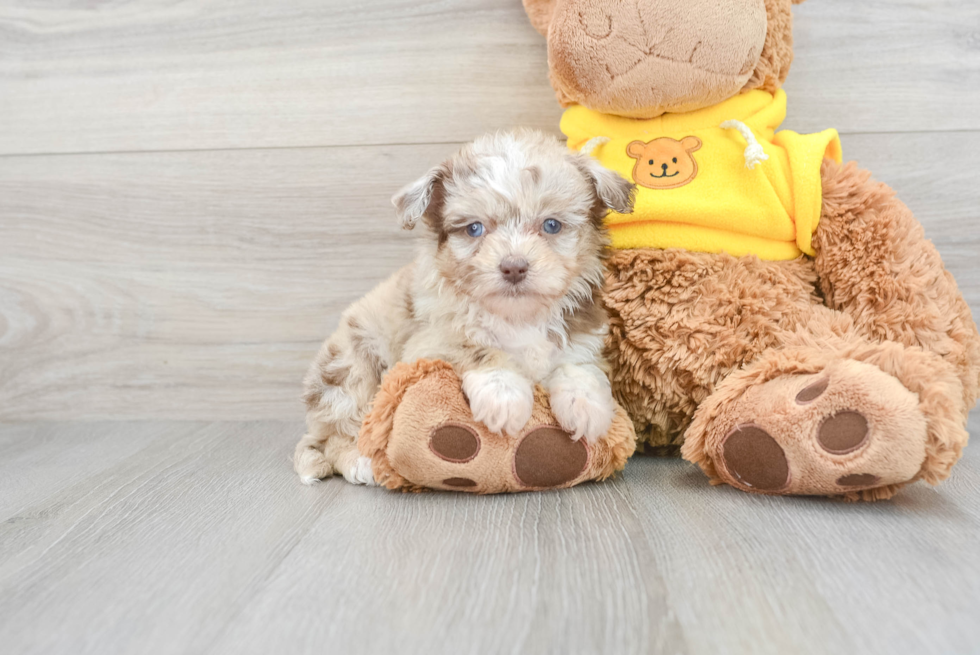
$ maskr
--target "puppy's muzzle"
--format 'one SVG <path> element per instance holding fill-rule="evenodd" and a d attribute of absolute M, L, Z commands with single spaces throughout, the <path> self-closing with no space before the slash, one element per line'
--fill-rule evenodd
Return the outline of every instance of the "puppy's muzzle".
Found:
<path fill-rule="evenodd" d="M 528 264 L 527 260 L 522 258 L 509 257 L 501 261 L 499 268 L 505 280 L 512 284 L 518 284 L 526 278 L 528 270 Z"/>

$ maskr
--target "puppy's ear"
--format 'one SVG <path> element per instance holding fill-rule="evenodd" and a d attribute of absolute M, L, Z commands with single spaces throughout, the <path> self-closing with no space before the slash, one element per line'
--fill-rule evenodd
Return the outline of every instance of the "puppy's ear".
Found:
<path fill-rule="evenodd" d="M 622 214 L 632 213 L 636 186 L 614 171 L 605 167 L 597 160 L 587 155 L 575 155 L 575 164 L 585 176 L 594 186 L 597 196 L 607 208 Z"/>
<path fill-rule="evenodd" d="M 396 214 L 403 229 L 412 230 L 421 218 L 428 214 L 438 213 L 443 193 L 442 185 L 447 171 L 445 165 L 439 165 L 430 170 L 418 180 L 405 186 L 392 197 L 392 202 L 396 209 Z"/>

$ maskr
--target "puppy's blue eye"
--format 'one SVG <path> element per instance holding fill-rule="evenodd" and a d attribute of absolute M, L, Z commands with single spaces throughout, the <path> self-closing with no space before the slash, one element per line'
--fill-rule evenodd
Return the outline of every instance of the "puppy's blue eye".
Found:
<path fill-rule="evenodd" d="M 543 229 L 545 233 L 552 234 L 557 234 L 562 228 L 562 223 L 555 219 L 546 219 L 543 224 Z"/>
<path fill-rule="evenodd" d="M 484 233 L 484 227 L 482 223 L 478 222 L 470 223 L 466 228 L 467 234 L 472 237 L 481 237 Z"/>

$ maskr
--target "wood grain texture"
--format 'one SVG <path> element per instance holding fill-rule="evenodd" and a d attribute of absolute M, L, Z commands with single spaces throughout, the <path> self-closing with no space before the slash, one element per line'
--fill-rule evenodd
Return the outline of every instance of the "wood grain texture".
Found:
<path fill-rule="evenodd" d="M 191 418 L 222 415 L 233 418 L 301 416 L 299 381 L 320 341 L 334 328 L 338 312 L 412 257 L 412 237 L 397 227 L 388 198 L 401 184 L 423 173 L 429 160 L 435 163 L 448 152 L 445 146 L 386 149 L 317 149 L 0 159 L 0 353 L 1 418 L 55 413 L 59 418 L 140 415 Z M 364 172 L 375 170 L 381 179 L 364 177 Z"/>
<path fill-rule="evenodd" d="M 394 225 L 388 198 L 394 190 L 452 151 L 455 145 L 0 158 L 0 295 L 2 371 L 0 378 L 0 419 L 125 417 L 190 418 L 283 418 L 299 415 L 298 383 L 319 342 L 332 330 L 340 311 L 412 256 L 412 239 Z M 936 179 L 933 174 L 953 152 L 964 158 L 980 146 L 977 133 L 956 134 L 864 135 L 844 138 L 846 151 L 893 185 L 920 216 L 971 301 L 980 300 L 980 284 L 974 263 L 980 238 L 961 226 L 973 219 L 980 195 L 967 167 Z M 915 168 L 902 154 L 917 153 Z M 380 179 L 362 173 L 383 169 Z"/>
<path fill-rule="evenodd" d="M 43 501 L 31 504 L 0 524 L 0 643 L 11 653 L 201 652 L 260 587 L 330 501 L 330 494 L 306 494 L 286 483 L 289 473 L 286 443 L 295 439 L 297 426 L 211 425 L 182 422 L 149 427 L 121 422 L 98 426 L 111 435 L 151 430 L 156 433 L 145 446 L 99 474 L 104 461 L 96 454 L 78 457 L 76 466 L 89 474 Z M 58 437 L 66 444 L 85 439 L 92 428 L 67 423 Z M 52 468 L 42 463 L 33 466 L 35 489 L 42 492 Z"/>
<path fill-rule="evenodd" d="M 619 479 L 558 492 L 480 497 L 449 493 L 403 494 L 349 485 L 337 478 L 304 488 L 286 461 L 301 426 L 298 422 L 113 422 L 0 426 L 0 455 L 18 449 L 17 461 L 0 456 L 0 499 L 13 492 L 21 499 L 0 511 L 0 639 L 4 652 L 21 654 L 160 653 L 256 654 L 273 652 L 400 653 L 691 653 L 975 653 L 980 634 L 974 611 L 980 599 L 980 567 L 974 549 L 980 534 L 980 456 L 969 449 L 950 480 L 936 489 L 918 484 L 888 503 L 868 504 L 751 496 L 726 488 L 713 488 L 694 466 L 674 459 L 634 458 Z M 59 445 L 72 453 L 70 473 L 56 454 Z M 8 476 L 29 462 L 31 476 Z"/>
<path fill-rule="evenodd" d="M 452 152 L 458 144 L 378 147 L 12 157 L 0 157 L 0 420 L 99 418 L 266 419 L 301 417 L 300 380 L 320 343 L 334 328 L 340 311 L 412 257 L 414 236 L 397 228 L 389 201 L 392 193 Z M 919 216 L 974 309 L 980 307 L 980 234 L 964 227 L 977 222 L 980 188 L 973 180 L 975 152 L 980 152 L 980 132 L 856 135 L 844 136 L 845 152 L 891 185 Z"/>
<path fill-rule="evenodd" d="M 980 589 L 980 563 L 974 555 L 976 539 L 980 538 L 978 455 L 971 450 L 954 471 L 952 479 L 936 488 L 919 485 L 907 489 L 889 503 L 847 504 L 812 498 L 749 497 L 729 487 L 708 488 L 700 471 L 682 461 L 640 462 L 625 478 L 654 549 L 690 652 L 778 654 L 789 653 L 976 653 L 980 628 L 975 618 Z M 972 416 L 972 434 L 976 435 L 979 416 Z"/>
<path fill-rule="evenodd" d="M 800 131 L 817 131 L 833 126 L 843 133 L 978 130 L 980 117 L 972 108 L 980 99 L 980 3 L 961 0 L 811 0 L 794 7 L 794 46 L 795 58 L 785 88 L 790 99 L 788 118 Z"/>
<path fill-rule="evenodd" d="M 522 124 L 555 131 L 560 110 L 548 85 L 545 40 L 530 27 L 518 0 L 456 0 L 420 2 L 370 0 L 353 3 L 299 0 L 271 5 L 261 0 L 146 0 L 110 3 L 6 1 L 0 13 L 0 153 L 50 153 L 445 142 L 465 141 L 484 131 Z M 816 0 L 796 7 L 796 62 L 788 84 L 792 120 L 808 131 L 834 126 L 846 133 L 924 130 L 974 130 L 979 128 L 980 82 L 980 5 L 965 0 Z"/>
<path fill-rule="evenodd" d="M 467 140 L 484 131 L 523 123 L 555 130 L 560 110 L 547 81 L 545 40 L 530 27 L 519 2 L 512 0 L 461 0 L 418 2 L 371 0 L 353 3 L 298 0 L 273 6 L 261 0 L 219 0 L 187 2 L 160 0 L 106 4 L 78 4 L 60 0 L 43 8 L 28 0 L 16 0 L 1 10 L 0 122 L 0 153 L 117 151 L 440 142 Z"/>
<path fill-rule="evenodd" d="M 342 309 L 411 257 L 412 238 L 395 227 L 388 197 L 479 132 L 521 124 L 556 132 L 560 110 L 547 83 L 545 42 L 529 25 L 517 0 L 322 2 L 318 0 L 136 0 L 105 2 L 6 0 L 0 7 L 0 645 L 3 654 L 206 653 L 649 653 L 967 653 L 979 650 L 980 455 L 969 448 L 951 479 L 936 490 L 919 484 L 886 504 L 848 505 L 816 499 L 769 499 L 711 487 L 693 466 L 677 460 L 633 459 L 620 479 L 559 492 L 480 498 L 457 494 L 402 495 L 349 486 L 338 479 L 303 488 L 287 462 L 301 429 L 300 379 Z M 966 0 L 813 0 L 795 8 L 797 44 L 786 127 L 804 132 L 837 127 L 847 155 L 890 184 L 920 218 L 975 311 L 980 310 L 980 186 L 975 182 L 980 138 L 980 4 Z"/>

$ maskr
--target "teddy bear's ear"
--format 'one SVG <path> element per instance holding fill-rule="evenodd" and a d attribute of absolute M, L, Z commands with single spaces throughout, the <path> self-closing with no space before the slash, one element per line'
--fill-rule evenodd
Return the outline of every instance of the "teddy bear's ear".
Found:
<path fill-rule="evenodd" d="M 694 136 L 687 136 L 682 139 L 681 143 L 685 150 L 692 153 L 698 150 L 702 147 L 702 141 L 698 137 Z"/>
<path fill-rule="evenodd" d="M 547 37 L 550 24 L 551 24 L 555 6 L 559 0 L 523 0 L 523 5 L 531 23 L 538 32 Z"/>
<path fill-rule="evenodd" d="M 754 71 L 742 90 L 761 89 L 773 93 L 780 88 L 787 76 L 793 59 L 792 18 L 791 8 L 793 4 L 798 4 L 804 0 L 766 0 L 768 26 L 764 44 Z"/>
<path fill-rule="evenodd" d="M 597 195 L 605 207 L 622 214 L 632 213 L 634 201 L 635 185 L 614 171 L 603 166 L 599 161 L 588 155 L 576 154 L 574 158 L 574 163 L 594 186 Z"/>
<path fill-rule="evenodd" d="M 642 158 L 647 144 L 640 140 L 636 140 L 627 145 L 627 154 L 632 158 L 637 159 Z"/>
<path fill-rule="evenodd" d="M 442 186 L 447 170 L 445 165 L 440 165 L 431 169 L 423 176 L 414 182 L 405 186 L 392 197 L 392 202 L 396 209 L 396 214 L 403 229 L 411 230 L 426 213 L 439 209 L 434 206 L 442 202 Z"/>

